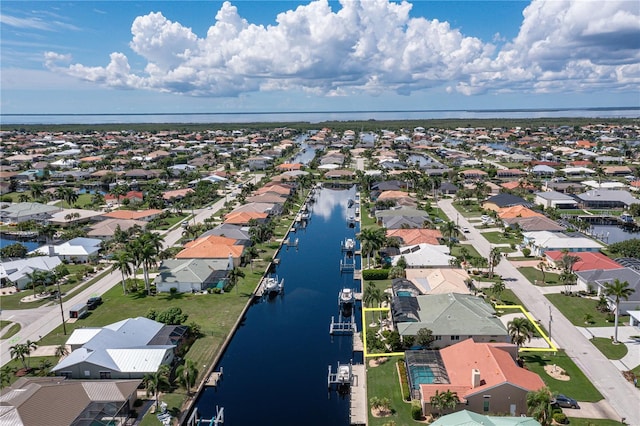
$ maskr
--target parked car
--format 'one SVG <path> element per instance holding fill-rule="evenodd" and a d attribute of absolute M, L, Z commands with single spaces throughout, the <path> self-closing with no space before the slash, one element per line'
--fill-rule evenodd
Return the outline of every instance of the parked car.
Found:
<path fill-rule="evenodd" d="M 462 227 L 462 232 L 465 233 L 469 233 L 470 231 L 468 227 Z"/>
<path fill-rule="evenodd" d="M 97 297 L 92 297 L 88 299 L 87 304 L 88 309 L 91 310 L 96 309 L 102 302 L 102 298 L 99 296 L 95 296 Z"/>
<path fill-rule="evenodd" d="M 552 401 L 552 405 L 564 408 L 573 408 L 575 409 L 580 408 L 577 401 L 576 400 L 566 396 L 562 394 L 558 394 Z"/>

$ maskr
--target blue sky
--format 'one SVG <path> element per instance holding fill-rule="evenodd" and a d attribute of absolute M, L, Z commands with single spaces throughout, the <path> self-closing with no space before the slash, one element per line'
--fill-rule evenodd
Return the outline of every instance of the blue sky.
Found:
<path fill-rule="evenodd" d="M 635 0 L 461 1 L 423 1 L 357 0 L 297 2 L 289 1 L 28 1 L 2 1 L 0 12 L 0 105 L 2 114 L 81 113 L 228 112 L 486 109 L 640 106 L 640 3 Z"/>

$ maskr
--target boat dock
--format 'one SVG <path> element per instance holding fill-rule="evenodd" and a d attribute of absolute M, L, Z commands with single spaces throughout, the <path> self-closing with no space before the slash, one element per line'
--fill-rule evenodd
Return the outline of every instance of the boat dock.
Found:
<path fill-rule="evenodd" d="M 222 367 L 221 367 L 219 372 L 212 372 L 205 383 L 205 386 L 209 386 L 216 387 L 223 376 L 223 371 Z"/>
<path fill-rule="evenodd" d="M 350 425 L 366 425 L 368 418 L 368 410 L 366 384 L 366 369 L 364 364 L 352 365 L 353 378 L 350 393 L 351 391 L 350 404 Z"/>
<path fill-rule="evenodd" d="M 364 346 L 362 338 L 361 332 L 356 332 L 354 328 L 353 343 L 353 352 L 364 352 Z"/>

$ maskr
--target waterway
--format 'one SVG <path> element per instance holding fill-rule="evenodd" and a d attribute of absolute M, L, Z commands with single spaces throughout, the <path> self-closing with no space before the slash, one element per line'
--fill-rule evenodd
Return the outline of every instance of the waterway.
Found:
<path fill-rule="evenodd" d="M 592 228 L 592 235 L 599 240 L 607 244 L 611 244 L 628 240 L 640 238 L 640 231 L 636 228 L 626 228 L 615 225 L 594 225 Z"/>
<path fill-rule="evenodd" d="M 195 404 L 202 417 L 208 419 L 214 416 L 217 406 L 224 407 L 225 425 L 247 425 L 270 424 L 282 426 L 291 425 L 349 425 L 349 398 L 327 390 L 328 365 L 332 365 L 334 373 L 338 363 L 363 362 L 352 355 L 352 336 L 330 336 L 329 327 L 332 316 L 338 317 L 338 293 L 344 287 L 354 288 L 353 273 L 340 273 L 340 261 L 343 257 L 340 244 L 345 238 L 354 238 L 358 229 L 348 228 L 346 219 L 349 213 L 347 201 L 355 196 L 355 188 L 341 190 L 322 189 L 312 207 L 310 219 L 306 228 L 290 235 L 291 239 L 299 238 L 298 247 L 283 248 L 278 256 L 280 260 L 276 273 L 285 283 L 284 294 L 256 303 L 250 307 L 242 324 L 231 341 L 216 369 L 223 368 L 223 377 L 217 388 L 206 388 Z M 354 315 L 359 320 L 359 308 Z M 359 331 L 362 325 L 357 321 Z"/>
<path fill-rule="evenodd" d="M 10 245 L 17 243 L 21 244 L 26 247 L 28 251 L 34 250 L 44 244 L 36 241 L 28 241 L 15 239 L 11 239 L 4 236 L 0 236 L 0 249 Z"/>

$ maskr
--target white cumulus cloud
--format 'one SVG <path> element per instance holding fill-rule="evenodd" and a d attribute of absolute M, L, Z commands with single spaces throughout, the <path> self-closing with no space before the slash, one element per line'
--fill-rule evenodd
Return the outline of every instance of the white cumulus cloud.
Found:
<path fill-rule="evenodd" d="M 525 8 L 519 34 L 499 50 L 490 42 L 466 36 L 447 22 L 410 17 L 411 3 L 386 0 L 340 0 L 340 7 L 334 11 L 326 0 L 317 0 L 279 14 L 274 25 L 265 26 L 252 24 L 238 14 L 237 8 L 227 1 L 222 5 L 206 34 L 202 38 L 181 23 L 169 21 L 160 11 L 137 17 L 132 24 L 130 48 L 146 63 L 143 69 L 132 69 L 124 53 L 111 52 L 109 64 L 102 67 L 88 67 L 81 64 L 69 64 L 69 56 L 48 52 L 44 63 L 49 69 L 115 88 L 144 89 L 198 96 L 237 96 L 245 92 L 300 90 L 324 96 L 345 96 L 358 93 L 380 94 L 387 92 L 406 94 L 432 87 L 441 87 L 468 95 L 490 92 L 542 92 L 600 89 L 624 90 L 640 80 L 640 17 L 636 1 L 534 0 Z"/>

